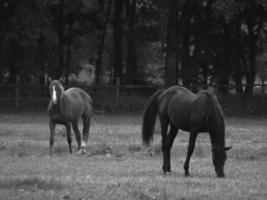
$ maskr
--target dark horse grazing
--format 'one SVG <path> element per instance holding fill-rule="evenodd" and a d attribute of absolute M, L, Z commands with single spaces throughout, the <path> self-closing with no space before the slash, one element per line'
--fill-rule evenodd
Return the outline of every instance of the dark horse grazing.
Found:
<path fill-rule="evenodd" d="M 232 147 L 225 147 L 225 128 L 223 115 L 221 107 L 215 97 L 207 91 L 200 91 L 199 93 L 195 94 L 183 87 L 178 86 L 174 86 L 164 90 L 158 91 L 151 96 L 149 100 L 143 116 L 142 137 L 144 143 L 148 145 L 153 138 L 154 127 L 157 113 L 160 120 L 161 126 L 163 161 L 163 166 L 162 168 L 165 173 L 171 172 L 170 153 L 173 143 L 179 129 L 190 132 L 188 150 L 186 160 L 184 164 L 185 175 L 189 177 L 189 164 L 190 158 L 194 150 L 196 139 L 199 132 L 208 132 L 210 136 L 212 148 L 212 154 L 213 164 L 215 168 L 215 171 L 218 177 L 224 177 L 224 165 L 227 157 L 225 152 Z M 170 124 L 170 132 L 167 134 L 168 127 Z"/>
<path fill-rule="evenodd" d="M 65 125 L 67 132 L 67 140 L 69 147 L 69 152 L 72 153 L 72 149 L 71 144 L 72 140 L 71 135 L 71 124 L 75 133 L 78 146 L 78 151 L 81 153 L 85 153 L 85 147 L 88 140 L 89 135 L 90 123 L 90 119 L 92 115 L 92 101 L 90 96 L 86 92 L 79 88 L 71 88 L 65 91 L 62 85 L 59 81 L 55 80 L 50 83 L 49 89 L 51 98 L 48 106 L 50 134 L 50 154 L 52 154 L 52 148 L 54 143 L 54 139 L 55 129 L 56 124 L 60 124 Z M 81 142 L 81 134 L 78 127 L 78 122 L 81 117 L 83 121 L 83 136 Z"/>

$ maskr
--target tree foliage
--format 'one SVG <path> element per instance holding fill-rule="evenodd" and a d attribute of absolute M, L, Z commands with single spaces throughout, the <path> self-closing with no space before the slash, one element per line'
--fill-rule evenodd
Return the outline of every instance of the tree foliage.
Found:
<path fill-rule="evenodd" d="M 18 75 L 27 83 L 30 77 L 44 84 L 44 74 L 57 78 L 62 75 L 68 77 L 70 73 L 78 73 L 80 62 L 86 60 L 92 64 L 98 63 L 97 76 L 104 76 L 100 79 L 105 81 L 108 74 L 110 80 L 117 78 L 121 79 L 121 84 L 148 84 L 164 82 L 166 86 L 179 83 L 190 87 L 194 85 L 206 88 L 209 84 L 217 84 L 221 92 L 228 93 L 230 81 L 236 85 L 235 90 L 240 93 L 252 93 L 256 76 L 264 77 L 266 64 L 267 12 L 267 2 L 263 0 L 228 0 L 170 0 L 166 1 L 152 0 L 111 0 L 111 11 L 107 14 L 109 5 L 108 1 L 98 0 L 27 0 L 23 1 L 3 0 L 0 3 L 0 41 L 1 45 L 0 64 L 1 77 L 9 77 L 9 82 L 15 82 Z M 163 80 L 156 81 L 152 77 Z M 242 83 L 246 84 L 243 91 Z"/>

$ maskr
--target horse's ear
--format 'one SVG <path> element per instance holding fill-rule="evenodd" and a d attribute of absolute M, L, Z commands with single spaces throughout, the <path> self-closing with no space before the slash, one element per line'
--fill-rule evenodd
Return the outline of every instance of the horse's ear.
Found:
<path fill-rule="evenodd" d="M 57 80 L 62 84 L 66 83 L 65 82 L 65 77 L 61 76 L 63 77 L 61 77 Z"/>
<path fill-rule="evenodd" d="M 230 147 L 226 147 L 224 148 L 226 152 L 227 151 L 229 150 L 233 147 L 231 145 Z"/>
<path fill-rule="evenodd" d="M 52 78 L 51 77 L 47 77 L 46 82 L 47 86 L 48 84 L 49 86 L 52 81 Z"/>

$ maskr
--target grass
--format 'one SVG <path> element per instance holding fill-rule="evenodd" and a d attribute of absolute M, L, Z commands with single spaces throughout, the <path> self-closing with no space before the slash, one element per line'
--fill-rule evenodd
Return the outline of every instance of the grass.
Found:
<path fill-rule="evenodd" d="M 197 199 L 267 199 L 267 193 L 267 119 L 231 118 L 226 119 L 226 144 L 233 145 L 233 149 L 228 152 L 228 157 L 225 168 L 226 178 L 222 179 L 216 178 L 211 160 L 209 137 L 205 134 L 199 135 L 190 164 L 191 177 L 185 178 L 183 170 L 183 163 L 185 159 L 188 138 L 188 134 L 184 132 L 179 132 L 172 150 L 172 166 L 173 174 L 169 176 L 164 176 L 161 171 L 162 158 L 160 140 L 160 134 L 156 134 L 152 146 L 148 147 L 142 146 L 140 132 L 141 116 L 137 114 L 133 115 L 96 115 L 93 120 L 86 155 L 69 154 L 64 128 L 59 127 L 55 138 L 54 153 L 51 158 L 49 155 L 48 141 L 49 137 L 48 122 L 46 115 L 40 114 L 25 113 L 21 114 L 0 115 L 0 199 L 48 199 L 76 200 L 95 199 L 139 199 L 143 200 L 166 199 L 192 200 Z M 73 134 L 73 147 L 77 151 L 77 145 Z M 157 125 L 155 133 L 159 133 L 159 126 Z"/>

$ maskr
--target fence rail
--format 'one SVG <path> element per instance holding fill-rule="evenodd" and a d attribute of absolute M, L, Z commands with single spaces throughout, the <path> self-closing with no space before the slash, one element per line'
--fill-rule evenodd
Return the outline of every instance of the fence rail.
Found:
<path fill-rule="evenodd" d="M 89 93 L 93 100 L 95 109 L 102 112 L 110 112 L 120 110 L 139 111 L 143 110 L 148 99 L 159 87 L 155 86 L 139 85 L 105 85 L 95 86 L 75 85 L 71 85 L 66 87 L 67 88 L 75 86 L 83 89 L 88 93 Z M 49 101 L 49 92 L 47 86 L 39 85 L 32 85 L 20 84 L 18 85 L 0 85 L 0 111 L 26 110 L 27 111 L 45 110 Z M 267 115 L 267 95 L 265 92 L 266 85 L 254 84 L 255 94 L 246 96 L 239 94 L 231 93 L 222 95 L 221 93 L 217 95 L 222 106 L 226 114 L 247 114 L 251 115 L 254 114 Z M 216 86 L 214 90 L 216 91 Z"/>

